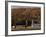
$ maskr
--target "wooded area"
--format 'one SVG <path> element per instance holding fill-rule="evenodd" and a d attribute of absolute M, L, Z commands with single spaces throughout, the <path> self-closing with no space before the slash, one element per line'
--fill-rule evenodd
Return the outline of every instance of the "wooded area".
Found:
<path fill-rule="evenodd" d="M 12 22 L 12 26 L 15 26 L 15 30 L 17 30 L 16 28 L 18 28 L 19 27 L 18 31 L 20 29 L 20 30 L 28 30 L 29 29 L 31 30 L 32 22 L 35 25 L 36 24 L 38 25 L 39 24 L 38 28 L 39 27 L 40 30 L 40 27 L 39 27 L 41 23 L 41 8 L 38 8 L 38 7 L 32 7 L 32 8 L 13 8 L 13 9 L 11 9 L 11 18 L 12 18 L 12 21 L 11 22 Z M 24 26 L 22 27 L 22 26 Z M 33 21 L 33 22 L 32 21 Z M 19 26 L 20 26 L 20 27 Z M 28 27 L 29 26 L 29 27 Z M 34 26 L 33 26 L 34 27 Z M 21 27 L 21 28 L 20 27 Z M 27 28 L 27 29 L 26 29 Z"/>

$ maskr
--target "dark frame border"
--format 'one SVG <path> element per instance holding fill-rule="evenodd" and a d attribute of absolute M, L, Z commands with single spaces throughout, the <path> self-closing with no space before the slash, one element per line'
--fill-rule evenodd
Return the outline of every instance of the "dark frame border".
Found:
<path fill-rule="evenodd" d="M 31 35 L 38 35 L 45 34 L 45 3 L 41 2 L 31 2 L 19 1 L 5 1 L 5 36 L 20 36 Z M 23 3 L 27 3 L 38 4 L 43 4 L 44 6 L 44 32 L 43 33 L 39 33 L 31 34 L 24 34 L 12 35 L 8 35 L 8 2 L 12 2 Z"/>

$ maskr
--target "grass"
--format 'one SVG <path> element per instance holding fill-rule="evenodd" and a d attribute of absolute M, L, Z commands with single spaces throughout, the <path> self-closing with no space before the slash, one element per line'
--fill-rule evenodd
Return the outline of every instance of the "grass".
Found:
<path fill-rule="evenodd" d="M 25 26 L 16 26 L 15 30 L 11 30 L 13 31 L 17 31 L 26 30 L 40 30 L 42 28 L 32 28 L 31 26 L 27 26 L 25 29 Z"/>

